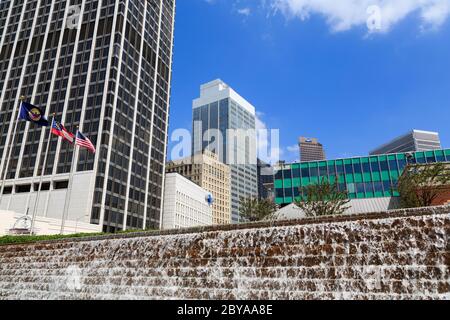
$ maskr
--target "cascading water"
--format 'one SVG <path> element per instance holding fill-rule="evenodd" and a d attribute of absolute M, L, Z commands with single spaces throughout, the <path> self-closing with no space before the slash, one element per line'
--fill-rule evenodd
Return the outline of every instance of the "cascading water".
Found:
<path fill-rule="evenodd" d="M 450 299 L 450 250 L 449 245 L 450 211 L 448 207 L 437 210 L 416 211 L 394 215 L 381 214 L 380 218 L 341 218 L 336 220 L 287 223 L 274 226 L 263 224 L 242 229 L 224 231 L 219 228 L 197 233 L 140 236 L 127 238 L 42 243 L 27 245 L 0 246 L 0 299 Z"/>

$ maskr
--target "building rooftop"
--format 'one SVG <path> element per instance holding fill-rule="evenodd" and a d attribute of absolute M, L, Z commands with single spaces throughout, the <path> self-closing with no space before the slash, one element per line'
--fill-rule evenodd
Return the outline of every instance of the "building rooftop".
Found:
<path fill-rule="evenodd" d="M 200 86 L 200 97 L 193 101 L 193 108 L 195 109 L 210 103 L 224 99 L 230 98 L 236 102 L 247 111 L 254 116 L 256 113 L 255 107 L 235 91 L 226 83 L 220 79 L 217 79 L 210 82 L 204 84 Z"/>
<path fill-rule="evenodd" d="M 383 148 L 387 147 L 392 144 L 409 136 L 414 136 L 417 134 L 426 134 L 430 135 L 439 136 L 439 133 L 437 132 L 421 130 L 414 129 L 410 131 L 393 139 L 386 143 L 385 143 L 370 151 L 371 154 L 377 152 L 377 150 L 383 149 Z"/>
<path fill-rule="evenodd" d="M 404 152 L 388 154 L 380 155 L 375 155 L 355 156 L 343 158 L 339 158 L 324 160 L 318 160 L 314 161 L 302 162 L 296 161 L 288 163 L 284 161 L 281 161 L 275 164 L 274 167 L 282 167 L 288 165 L 294 164 L 321 163 L 329 161 L 351 160 L 355 159 L 368 158 L 373 158 L 382 157 L 403 155 L 410 154 L 416 155 L 421 153 L 432 152 L 441 152 L 446 155 L 449 160 L 450 158 L 450 149 L 442 149 L 438 150 L 421 151 L 409 152 Z"/>

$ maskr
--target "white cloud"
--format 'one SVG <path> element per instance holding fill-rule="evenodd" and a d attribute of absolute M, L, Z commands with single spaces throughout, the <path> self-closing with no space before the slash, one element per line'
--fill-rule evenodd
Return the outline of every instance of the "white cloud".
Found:
<path fill-rule="evenodd" d="M 367 25 L 367 24 L 373 13 L 369 8 L 376 6 L 380 9 L 381 27 L 380 31 L 388 31 L 393 26 L 411 14 L 418 13 L 421 19 L 421 27 L 426 28 L 438 28 L 446 21 L 450 14 L 450 0 L 271 0 L 272 6 L 276 11 L 279 11 L 289 17 L 296 17 L 306 21 L 312 15 L 317 14 L 325 17 L 332 30 L 336 32 L 348 30 L 354 27 Z"/>
<path fill-rule="evenodd" d="M 298 144 L 294 144 L 296 145 L 287 146 L 286 149 L 287 152 L 285 153 L 284 160 L 291 162 L 299 161 L 299 148 Z"/>
<path fill-rule="evenodd" d="M 291 145 L 293 146 L 288 146 L 287 149 L 289 152 L 294 153 L 298 153 L 299 151 L 299 146 L 297 145 Z"/>
<path fill-rule="evenodd" d="M 264 117 L 264 113 L 257 111 L 256 114 L 256 130 L 262 130 L 267 129 L 267 125 L 266 124 L 262 119 Z"/>
<path fill-rule="evenodd" d="M 279 131 L 276 130 L 274 131 L 269 130 L 266 123 L 261 119 L 264 117 L 264 113 L 258 112 L 256 114 L 257 145 L 257 152 L 258 158 L 267 163 L 276 164 L 284 154 L 284 150 L 279 146 Z"/>
<path fill-rule="evenodd" d="M 263 119 L 265 115 L 261 112 L 257 112 L 256 117 L 256 129 L 258 130 L 258 157 L 262 160 L 267 163 L 275 164 L 280 160 L 284 160 L 290 162 L 298 161 L 299 157 L 299 148 L 298 144 L 293 145 L 285 147 L 280 145 L 280 130 L 271 131 Z M 260 130 L 268 130 L 268 131 L 259 131 Z M 267 134 L 263 133 L 267 132 Z"/>
<path fill-rule="evenodd" d="M 244 8 L 242 8 L 237 10 L 237 13 L 241 15 L 248 16 L 250 16 L 251 12 L 251 9 L 248 7 Z"/>
<path fill-rule="evenodd" d="M 267 130 L 267 126 L 265 122 L 262 119 L 264 115 L 264 114 L 260 112 L 256 112 L 256 120 L 255 125 L 257 132 L 258 137 L 257 138 L 257 147 L 257 151 L 258 157 L 260 157 L 261 158 L 263 154 L 267 152 L 269 145 L 268 137 L 265 136 L 260 133 L 264 130 Z M 266 157 L 265 161 L 269 161 L 271 160 Z"/>

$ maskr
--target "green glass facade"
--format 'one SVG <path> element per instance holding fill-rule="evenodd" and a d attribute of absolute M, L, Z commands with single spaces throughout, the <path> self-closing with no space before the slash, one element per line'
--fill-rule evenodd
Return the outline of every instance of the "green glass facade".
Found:
<path fill-rule="evenodd" d="M 309 185 L 317 183 L 324 177 L 333 183 L 338 179 L 338 186 L 340 190 L 347 191 L 350 199 L 360 199 L 399 196 L 398 192 L 394 190 L 398 180 L 407 164 L 412 163 L 423 164 L 441 162 L 450 162 L 450 149 L 440 150 L 412 153 L 413 157 L 409 157 L 407 153 L 363 157 L 325 161 L 319 161 L 303 163 L 284 164 L 275 167 L 274 183 L 275 191 L 275 200 L 277 204 L 290 204 L 296 199 L 301 199 L 302 195 L 300 189 Z"/>

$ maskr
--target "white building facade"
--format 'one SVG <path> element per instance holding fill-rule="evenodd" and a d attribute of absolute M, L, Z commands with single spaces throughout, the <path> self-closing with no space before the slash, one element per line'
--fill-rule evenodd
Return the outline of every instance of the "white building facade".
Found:
<path fill-rule="evenodd" d="M 212 205 L 210 201 L 211 194 L 207 191 L 186 178 L 177 173 L 167 173 L 165 180 L 164 203 L 162 217 L 162 230 L 187 228 L 191 227 L 208 226 L 213 225 L 213 214 Z"/>
<path fill-rule="evenodd" d="M 31 224 L 32 216 L 25 216 L 21 213 L 0 210 L 0 236 L 16 234 L 28 234 L 31 230 Z M 57 218 L 40 217 L 36 217 L 33 232 L 34 235 L 57 235 L 61 234 L 61 219 Z M 77 219 L 73 221 L 65 221 L 64 235 L 82 233 L 99 233 L 102 231 L 99 225 L 85 223 L 82 219 Z M 20 231 L 20 233 L 16 232 Z"/>

